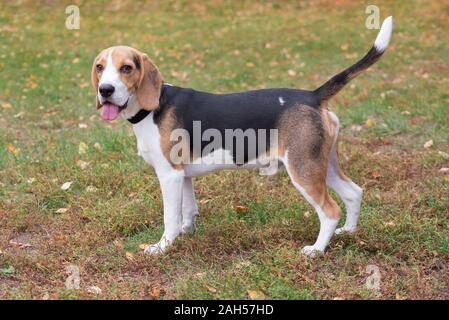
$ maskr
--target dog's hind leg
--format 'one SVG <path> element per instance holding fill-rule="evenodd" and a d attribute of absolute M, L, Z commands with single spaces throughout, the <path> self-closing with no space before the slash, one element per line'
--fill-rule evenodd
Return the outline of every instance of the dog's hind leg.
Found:
<path fill-rule="evenodd" d="M 335 113 L 329 112 L 330 119 L 333 121 L 337 129 L 334 141 L 330 151 L 327 171 L 326 182 L 329 187 L 336 192 L 345 204 L 347 214 L 346 221 L 343 227 L 336 229 L 335 233 L 337 234 L 345 232 L 355 232 L 356 230 L 359 217 L 363 190 L 356 184 L 343 174 L 339 165 L 338 154 L 338 147 L 337 142 L 339 121 Z"/>
<path fill-rule="evenodd" d="M 294 185 L 311 205 L 316 209 L 320 222 L 320 232 L 314 245 L 306 246 L 302 249 L 302 253 L 309 254 L 322 253 L 325 249 L 334 233 L 340 217 L 340 209 L 336 203 L 327 192 L 326 187 L 324 174 L 319 164 L 312 161 L 304 162 L 299 165 L 299 163 L 291 163 L 291 159 L 288 159 L 288 154 L 286 154 L 287 159 L 286 169 Z"/>
<path fill-rule="evenodd" d="M 198 215 L 199 211 L 196 203 L 194 190 L 192 178 L 186 176 L 183 183 L 182 214 L 182 233 L 191 233 L 194 231 L 195 227 L 196 216 Z"/>

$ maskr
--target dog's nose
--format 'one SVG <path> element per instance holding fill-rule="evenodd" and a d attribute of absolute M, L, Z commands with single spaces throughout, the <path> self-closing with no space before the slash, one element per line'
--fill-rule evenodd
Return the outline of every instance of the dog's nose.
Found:
<path fill-rule="evenodd" d="M 114 92 L 115 90 L 114 86 L 113 86 L 109 84 L 103 84 L 99 86 L 99 91 L 102 97 L 107 98 L 111 96 Z"/>

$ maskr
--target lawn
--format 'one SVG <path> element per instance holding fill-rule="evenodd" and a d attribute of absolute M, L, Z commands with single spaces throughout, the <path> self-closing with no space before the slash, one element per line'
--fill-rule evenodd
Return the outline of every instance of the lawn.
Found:
<path fill-rule="evenodd" d="M 158 182 L 152 169 L 136 155 L 136 143 L 130 125 L 122 120 L 105 124 L 95 109 L 95 93 L 90 83 L 91 61 L 102 48 L 117 44 L 132 45 L 154 59 L 167 82 L 211 92 L 229 92 L 270 87 L 316 88 L 332 75 L 355 62 L 370 48 L 378 31 L 365 28 L 367 3 L 355 1 L 147 1 L 77 1 L 81 12 L 80 30 L 65 29 L 67 2 L 49 1 L 1 1 L 0 12 L 0 299 L 210 299 L 234 298 L 317 299 L 449 299 L 449 171 L 449 84 L 449 4 L 442 1 L 377 1 L 382 18 L 394 15 L 394 30 L 390 48 L 379 62 L 350 83 L 330 104 L 342 123 L 340 150 L 343 170 L 365 190 L 359 230 L 355 235 L 334 236 L 324 256 L 312 258 L 299 254 L 302 247 L 314 242 L 320 226 L 313 209 L 292 186 L 285 172 L 273 177 L 260 176 L 257 171 L 224 171 L 195 179 L 200 215 L 195 234 L 181 237 L 165 256 L 144 256 L 141 247 L 158 240 L 162 232 L 162 202 Z M 74 270 L 80 274 L 80 285 L 67 288 Z M 378 290 L 369 285 L 373 277 L 379 279 Z"/>

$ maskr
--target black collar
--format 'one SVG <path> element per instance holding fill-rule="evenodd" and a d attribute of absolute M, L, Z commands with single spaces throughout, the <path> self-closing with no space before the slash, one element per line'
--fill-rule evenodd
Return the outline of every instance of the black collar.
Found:
<path fill-rule="evenodd" d="M 139 123 L 141 121 L 152 112 L 144 109 L 140 109 L 134 116 L 128 119 L 127 119 L 130 123 L 135 124 Z M 165 84 L 162 84 L 161 92 L 160 97 L 160 105 L 161 103 L 161 99 L 162 99 L 165 87 Z"/>
<path fill-rule="evenodd" d="M 135 124 L 139 123 L 141 121 L 148 115 L 152 112 L 144 109 L 140 109 L 134 116 L 128 119 L 127 119 L 130 123 Z"/>

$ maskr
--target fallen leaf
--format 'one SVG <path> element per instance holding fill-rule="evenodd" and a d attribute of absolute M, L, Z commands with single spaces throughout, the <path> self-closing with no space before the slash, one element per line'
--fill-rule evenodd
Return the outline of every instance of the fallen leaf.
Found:
<path fill-rule="evenodd" d="M 86 192 L 88 192 L 92 193 L 98 191 L 98 190 L 99 189 L 94 186 L 89 186 L 86 188 Z"/>
<path fill-rule="evenodd" d="M 376 124 L 376 120 L 372 119 L 373 118 L 368 118 L 365 122 L 366 127 L 370 128 L 371 127 L 375 126 Z"/>
<path fill-rule="evenodd" d="M 384 223 L 385 227 L 394 227 L 397 225 L 392 221 L 388 221 L 390 222 L 386 222 L 385 225 Z"/>
<path fill-rule="evenodd" d="M 249 211 L 249 208 L 246 206 L 241 205 L 237 205 L 236 204 L 235 209 L 238 213 L 244 213 Z"/>
<path fill-rule="evenodd" d="M 160 297 L 161 293 L 161 288 L 157 286 L 156 287 L 152 287 L 149 291 L 149 293 L 152 299 L 158 299 Z"/>
<path fill-rule="evenodd" d="M 376 179 L 381 177 L 381 173 L 379 171 L 375 170 L 376 171 L 371 172 L 371 176 Z"/>
<path fill-rule="evenodd" d="M 134 261 L 134 254 L 130 252 L 126 252 L 125 255 L 126 259 L 130 261 Z"/>
<path fill-rule="evenodd" d="M 69 189 L 71 186 L 73 182 L 66 182 L 61 186 L 61 190 L 65 190 L 64 191 Z"/>
<path fill-rule="evenodd" d="M 442 167 L 444 168 L 440 168 L 439 171 L 441 173 L 449 173 L 449 168 L 447 167 Z"/>
<path fill-rule="evenodd" d="M 27 243 L 18 242 L 13 240 L 9 240 L 11 241 L 9 242 L 11 245 L 16 246 L 22 249 L 25 248 L 31 247 L 31 244 Z"/>
<path fill-rule="evenodd" d="M 310 211 L 305 211 L 304 213 L 304 217 L 309 218 L 310 216 Z"/>
<path fill-rule="evenodd" d="M 449 154 L 445 152 L 441 151 L 438 151 L 438 154 L 442 157 L 444 158 L 442 159 L 449 160 Z"/>
<path fill-rule="evenodd" d="M 86 154 L 86 153 L 88 149 L 88 145 L 85 143 L 81 141 L 79 144 L 78 148 L 78 152 L 80 155 L 85 154 Z"/>
<path fill-rule="evenodd" d="M 88 127 L 87 124 L 83 123 L 79 123 L 78 125 L 80 129 L 84 129 Z"/>
<path fill-rule="evenodd" d="M 67 212 L 68 210 L 68 208 L 58 208 L 60 209 L 56 210 L 56 213 L 59 214 L 63 214 Z"/>
<path fill-rule="evenodd" d="M 433 146 L 434 143 L 432 139 L 424 143 L 423 147 L 427 149 Z"/>
<path fill-rule="evenodd" d="M 201 272 L 197 273 L 193 276 L 196 278 L 200 279 L 205 277 L 206 276 L 206 272 Z"/>
<path fill-rule="evenodd" d="M 90 286 L 87 288 L 87 292 L 94 294 L 99 295 L 102 293 L 102 289 L 97 286 Z"/>
<path fill-rule="evenodd" d="M 342 50 L 345 51 L 349 48 L 349 46 L 346 42 L 345 44 L 342 44 L 341 47 Z"/>
<path fill-rule="evenodd" d="M 247 292 L 250 299 L 253 300 L 262 300 L 266 298 L 263 292 L 256 290 L 248 290 Z"/>
<path fill-rule="evenodd" d="M 444 179 L 445 181 L 449 181 L 449 175 L 446 175 Z"/>
<path fill-rule="evenodd" d="M 1 103 L 2 108 L 6 109 L 10 109 L 12 108 L 12 104 L 7 102 L 2 102 L 4 103 Z"/>
<path fill-rule="evenodd" d="M 87 168 L 89 164 L 90 163 L 81 160 L 77 160 L 77 162 L 76 162 L 78 167 L 79 167 L 83 170 Z"/>
<path fill-rule="evenodd" d="M 211 293 L 216 293 L 217 291 L 217 289 L 213 287 L 209 286 L 207 286 L 208 291 L 213 292 Z"/>
<path fill-rule="evenodd" d="M 144 243 L 139 245 L 139 249 L 144 250 L 146 250 L 149 246 L 149 244 Z"/>
<path fill-rule="evenodd" d="M 288 76 L 292 77 L 296 76 L 296 71 L 291 69 L 290 68 L 287 72 Z"/>
<path fill-rule="evenodd" d="M 55 235 L 54 237 L 53 235 L 53 240 L 57 241 L 61 241 L 64 240 L 65 237 L 62 235 Z"/>
<path fill-rule="evenodd" d="M 75 64 L 79 63 L 80 59 L 77 57 L 73 59 L 72 62 L 74 64 Z"/>
<path fill-rule="evenodd" d="M 28 179 L 27 180 L 28 185 L 29 184 L 33 184 L 36 180 L 36 179 L 32 177 Z"/>
<path fill-rule="evenodd" d="M 113 242 L 113 243 L 117 248 L 122 249 L 124 248 L 124 245 L 122 239 L 115 239 Z"/>
<path fill-rule="evenodd" d="M 103 150 L 102 149 L 102 147 L 100 143 L 96 142 L 94 145 L 94 148 L 99 151 Z"/>
<path fill-rule="evenodd" d="M 7 147 L 8 150 L 12 153 L 17 156 L 20 151 L 21 150 L 15 147 L 11 144 L 8 144 Z"/>
<path fill-rule="evenodd" d="M 15 118 L 22 118 L 25 113 L 22 111 L 18 113 L 13 116 Z"/>

